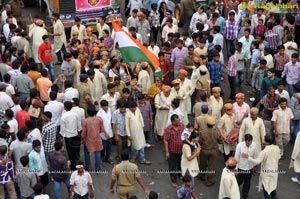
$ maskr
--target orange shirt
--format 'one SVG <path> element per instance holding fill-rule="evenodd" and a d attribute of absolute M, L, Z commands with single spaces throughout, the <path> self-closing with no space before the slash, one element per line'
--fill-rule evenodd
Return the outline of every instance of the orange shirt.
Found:
<path fill-rule="evenodd" d="M 41 99 L 43 101 L 49 101 L 49 98 L 48 91 L 51 87 L 52 86 L 52 82 L 48 79 L 50 78 L 44 77 L 42 77 L 37 80 L 37 89 L 39 90 Z"/>
<path fill-rule="evenodd" d="M 29 71 L 27 74 L 32 80 L 35 86 L 36 89 L 37 87 L 37 79 L 41 78 L 42 77 L 40 72 L 36 71 Z"/>
<path fill-rule="evenodd" d="M 18 111 L 16 114 L 16 119 L 18 123 L 18 128 L 19 130 L 23 128 L 24 126 L 25 128 L 25 125 L 26 121 L 30 120 L 30 116 L 28 112 L 24 110 L 20 110 L 22 111 Z"/>

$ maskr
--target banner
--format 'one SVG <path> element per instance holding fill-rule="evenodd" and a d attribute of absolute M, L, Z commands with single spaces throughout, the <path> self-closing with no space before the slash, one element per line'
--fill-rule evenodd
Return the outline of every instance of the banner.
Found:
<path fill-rule="evenodd" d="M 111 0 L 76 0 L 76 8 L 77 12 L 84 12 L 92 10 L 96 10 L 102 8 L 102 7 L 111 6 Z"/>

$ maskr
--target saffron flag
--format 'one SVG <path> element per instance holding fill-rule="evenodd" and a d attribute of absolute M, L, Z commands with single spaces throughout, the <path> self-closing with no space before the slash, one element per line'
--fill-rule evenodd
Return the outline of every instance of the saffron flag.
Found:
<path fill-rule="evenodd" d="M 158 69 L 160 64 L 158 58 L 144 46 L 131 36 L 125 31 L 117 24 L 113 21 L 112 20 L 112 25 L 115 32 L 116 41 L 118 42 L 123 61 L 126 62 L 144 62 L 142 61 L 148 62 L 154 72 Z"/>

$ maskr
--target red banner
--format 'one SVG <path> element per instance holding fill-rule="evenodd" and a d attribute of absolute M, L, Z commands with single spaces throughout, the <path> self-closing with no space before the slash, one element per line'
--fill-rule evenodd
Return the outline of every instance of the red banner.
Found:
<path fill-rule="evenodd" d="M 85 12 L 91 10 L 96 10 L 106 6 L 110 6 L 111 4 L 111 0 L 76 0 L 76 8 L 77 12 Z"/>

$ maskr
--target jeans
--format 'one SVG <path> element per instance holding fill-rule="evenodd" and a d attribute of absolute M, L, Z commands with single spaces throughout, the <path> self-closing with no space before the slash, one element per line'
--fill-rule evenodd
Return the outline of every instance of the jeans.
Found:
<path fill-rule="evenodd" d="M 237 71 L 237 89 L 239 89 L 240 91 L 241 87 L 242 82 L 243 84 L 244 78 L 244 70 L 239 70 L 241 71 Z"/>
<path fill-rule="evenodd" d="M 231 100 L 235 100 L 236 85 L 236 76 L 228 76 L 228 79 L 231 92 L 230 93 L 230 98 Z"/>
<path fill-rule="evenodd" d="M 293 127 L 294 130 L 291 135 L 290 140 L 290 141 L 294 143 L 298 132 L 299 132 L 300 128 L 299 121 L 300 123 L 300 120 L 293 120 L 293 125 L 294 129 Z"/>
<path fill-rule="evenodd" d="M 264 188 L 263 186 L 263 190 L 265 199 L 276 199 L 276 194 L 277 196 L 276 189 L 271 192 L 270 195 L 268 194 Z"/>
<path fill-rule="evenodd" d="M 82 196 L 78 194 L 75 192 L 74 193 L 74 199 L 89 199 L 89 193 L 85 194 L 87 195 Z"/>
<path fill-rule="evenodd" d="M 226 46 L 227 52 L 230 52 L 230 47 L 233 46 L 234 48 L 234 41 L 236 40 L 231 40 L 225 39 L 226 41 Z M 227 54 L 228 60 L 230 56 Z"/>
<path fill-rule="evenodd" d="M 290 98 L 292 97 L 294 92 L 294 87 L 293 89 L 294 85 L 295 84 L 287 84 L 288 90 L 288 91 Z"/>
<path fill-rule="evenodd" d="M 253 170 L 252 169 L 250 170 L 244 170 L 238 169 L 239 172 L 237 176 L 237 180 L 239 187 L 242 183 L 243 184 L 242 193 L 242 197 L 247 197 L 250 189 L 252 174 L 253 174 Z"/>
<path fill-rule="evenodd" d="M 298 181 L 299 183 L 300 181 L 300 173 L 296 173 L 296 177 Z"/>
<path fill-rule="evenodd" d="M 102 157 L 106 160 L 110 160 L 110 156 L 112 145 L 112 140 L 111 138 L 107 140 L 102 140 L 103 148 L 104 148 L 101 152 L 101 157 Z"/>
<path fill-rule="evenodd" d="M 143 147 L 139 150 L 134 149 L 133 145 L 132 147 L 131 145 L 131 149 L 132 155 L 135 159 L 139 153 L 139 158 L 140 162 L 144 162 L 145 160 L 145 158 L 144 147 Z"/>
<path fill-rule="evenodd" d="M 64 44 L 63 44 L 60 50 L 57 52 L 56 53 L 57 58 L 58 62 L 61 62 L 62 64 L 63 60 L 63 59 L 61 55 L 61 51 L 64 55 L 66 53 L 66 49 Z"/>
<path fill-rule="evenodd" d="M 94 152 L 95 156 L 95 169 L 96 171 L 100 171 L 101 157 L 101 151 L 96 151 Z M 86 146 L 84 146 L 85 163 L 87 165 L 85 165 L 88 170 L 91 168 L 90 153 L 89 151 L 88 153 L 88 150 Z"/>
<path fill-rule="evenodd" d="M 19 95 L 21 103 L 22 101 L 26 101 L 27 98 L 29 98 L 29 94 L 25 93 L 19 93 L 20 97 Z"/>
<path fill-rule="evenodd" d="M 55 199 L 61 199 L 61 183 L 64 183 L 67 187 L 68 193 L 70 193 L 70 177 L 68 177 L 65 181 L 61 182 L 57 181 L 54 180 L 53 185 L 54 185 Z"/>
<path fill-rule="evenodd" d="M 54 82 L 55 81 L 55 77 L 54 70 L 52 62 L 48 62 L 50 63 L 45 63 L 45 66 L 48 70 L 48 72 L 50 76 L 51 81 Z"/>

